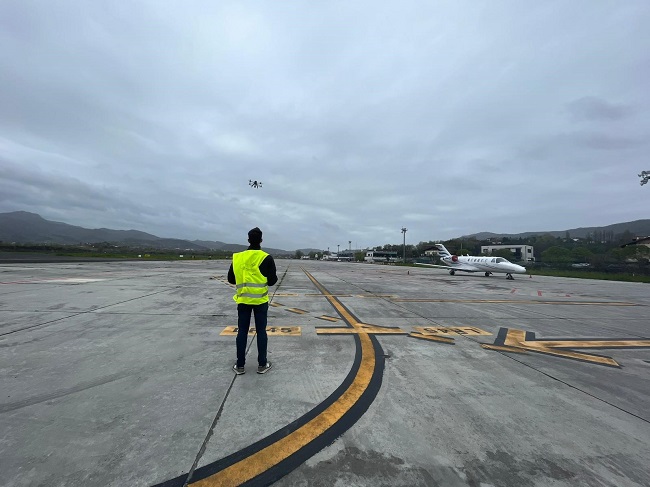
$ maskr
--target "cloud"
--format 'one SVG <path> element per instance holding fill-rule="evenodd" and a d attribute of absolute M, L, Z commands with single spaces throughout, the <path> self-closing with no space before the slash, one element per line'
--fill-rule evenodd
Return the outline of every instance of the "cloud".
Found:
<path fill-rule="evenodd" d="M 408 226 L 407 242 L 444 239 L 480 231 L 525 231 L 599 225 L 645 218 L 647 191 L 639 187 L 637 175 L 645 166 L 650 115 L 650 94 L 646 87 L 649 8 L 642 0 L 621 4 L 551 1 L 531 6 L 516 2 L 390 3 L 363 2 L 308 5 L 297 2 L 207 2 L 197 0 L 181 3 L 144 1 L 133 4 L 59 2 L 52 4 L 12 1 L 0 3 L 0 211 L 27 210 L 71 224 L 141 230 L 167 237 L 240 242 L 254 225 L 264 229 L 266 246 L 281 248 L 331 248 L 351 240 L 367 246 L 402 241 L 401 226 Z M 248 179 L 262 180 L 263 189 L 250 189 Z"/>
<path fill-rule="evenodd" d="M 621 120 L 632 115 L 634 111 L 632 107 L 621 104 L 617 104 L 611 103 L 597 97 L 591 96 L 582 97 L 567 104 L 566 108 L 570 115 L 572 120 L 577 121 L 596 121 L 600 120 L 611 121 Z"/>

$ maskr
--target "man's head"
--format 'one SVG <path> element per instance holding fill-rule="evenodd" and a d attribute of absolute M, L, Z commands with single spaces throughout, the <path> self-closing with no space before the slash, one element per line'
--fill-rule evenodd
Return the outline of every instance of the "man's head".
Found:
<path fill-rule="evenodd" d="M 260 245 L 262 241 L 262 231 L 257 227 L 255 227 L 248 232 L 248 242 L 252 245 Z"/>

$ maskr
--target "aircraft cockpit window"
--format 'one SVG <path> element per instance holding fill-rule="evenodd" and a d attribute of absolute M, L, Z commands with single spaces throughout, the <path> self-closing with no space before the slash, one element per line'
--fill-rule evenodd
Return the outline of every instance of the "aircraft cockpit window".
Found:
<path fill-rule="evenodd" d="M 496 259 L 496 263 L 507 263 L 508 261 L 508 260 L 504 258 L 499 257 L 497 258 Z"/>
<path fill-rule="evenodd" d="M 492 263 L 496 263 L 496 258 L 492 258 L 491 261 Z"/>

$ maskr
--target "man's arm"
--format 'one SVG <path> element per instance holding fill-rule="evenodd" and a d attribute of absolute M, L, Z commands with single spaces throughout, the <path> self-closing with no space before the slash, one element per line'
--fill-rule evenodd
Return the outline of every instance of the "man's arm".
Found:
<path fill-rule="evenodd" d="M 233 265 L 231 264 L 229 269 L 227 278 L 229 283 L 234 285 L 235 283 L 236 285 L 236 281 L 233 268 Z"/>
<path fill-rule="evenodd" d="M 278 281 L 276 268 L 274 260 L 272 256 L 268 255 L 262 262 L 259 267 L 261 274 L 267 278 L 267 282 L 268 286 L 275 285 Z"/>

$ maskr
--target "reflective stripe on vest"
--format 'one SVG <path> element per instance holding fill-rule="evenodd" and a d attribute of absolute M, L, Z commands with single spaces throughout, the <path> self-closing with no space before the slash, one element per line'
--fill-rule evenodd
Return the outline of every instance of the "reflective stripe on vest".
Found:
<path fill-rule="evenodd" d="M 268 255 L 266 252 L 259 250 L 247 250 L 245 251 L 233 254 L 233 271 L 235 275 L 236 285 L 236 293 L 232 298 L 238 303 L 254 305 L 261 304 L 268 302 L 268 289 L 267 278 L 261 274 L 259 267 L 262 262 Z"/>

